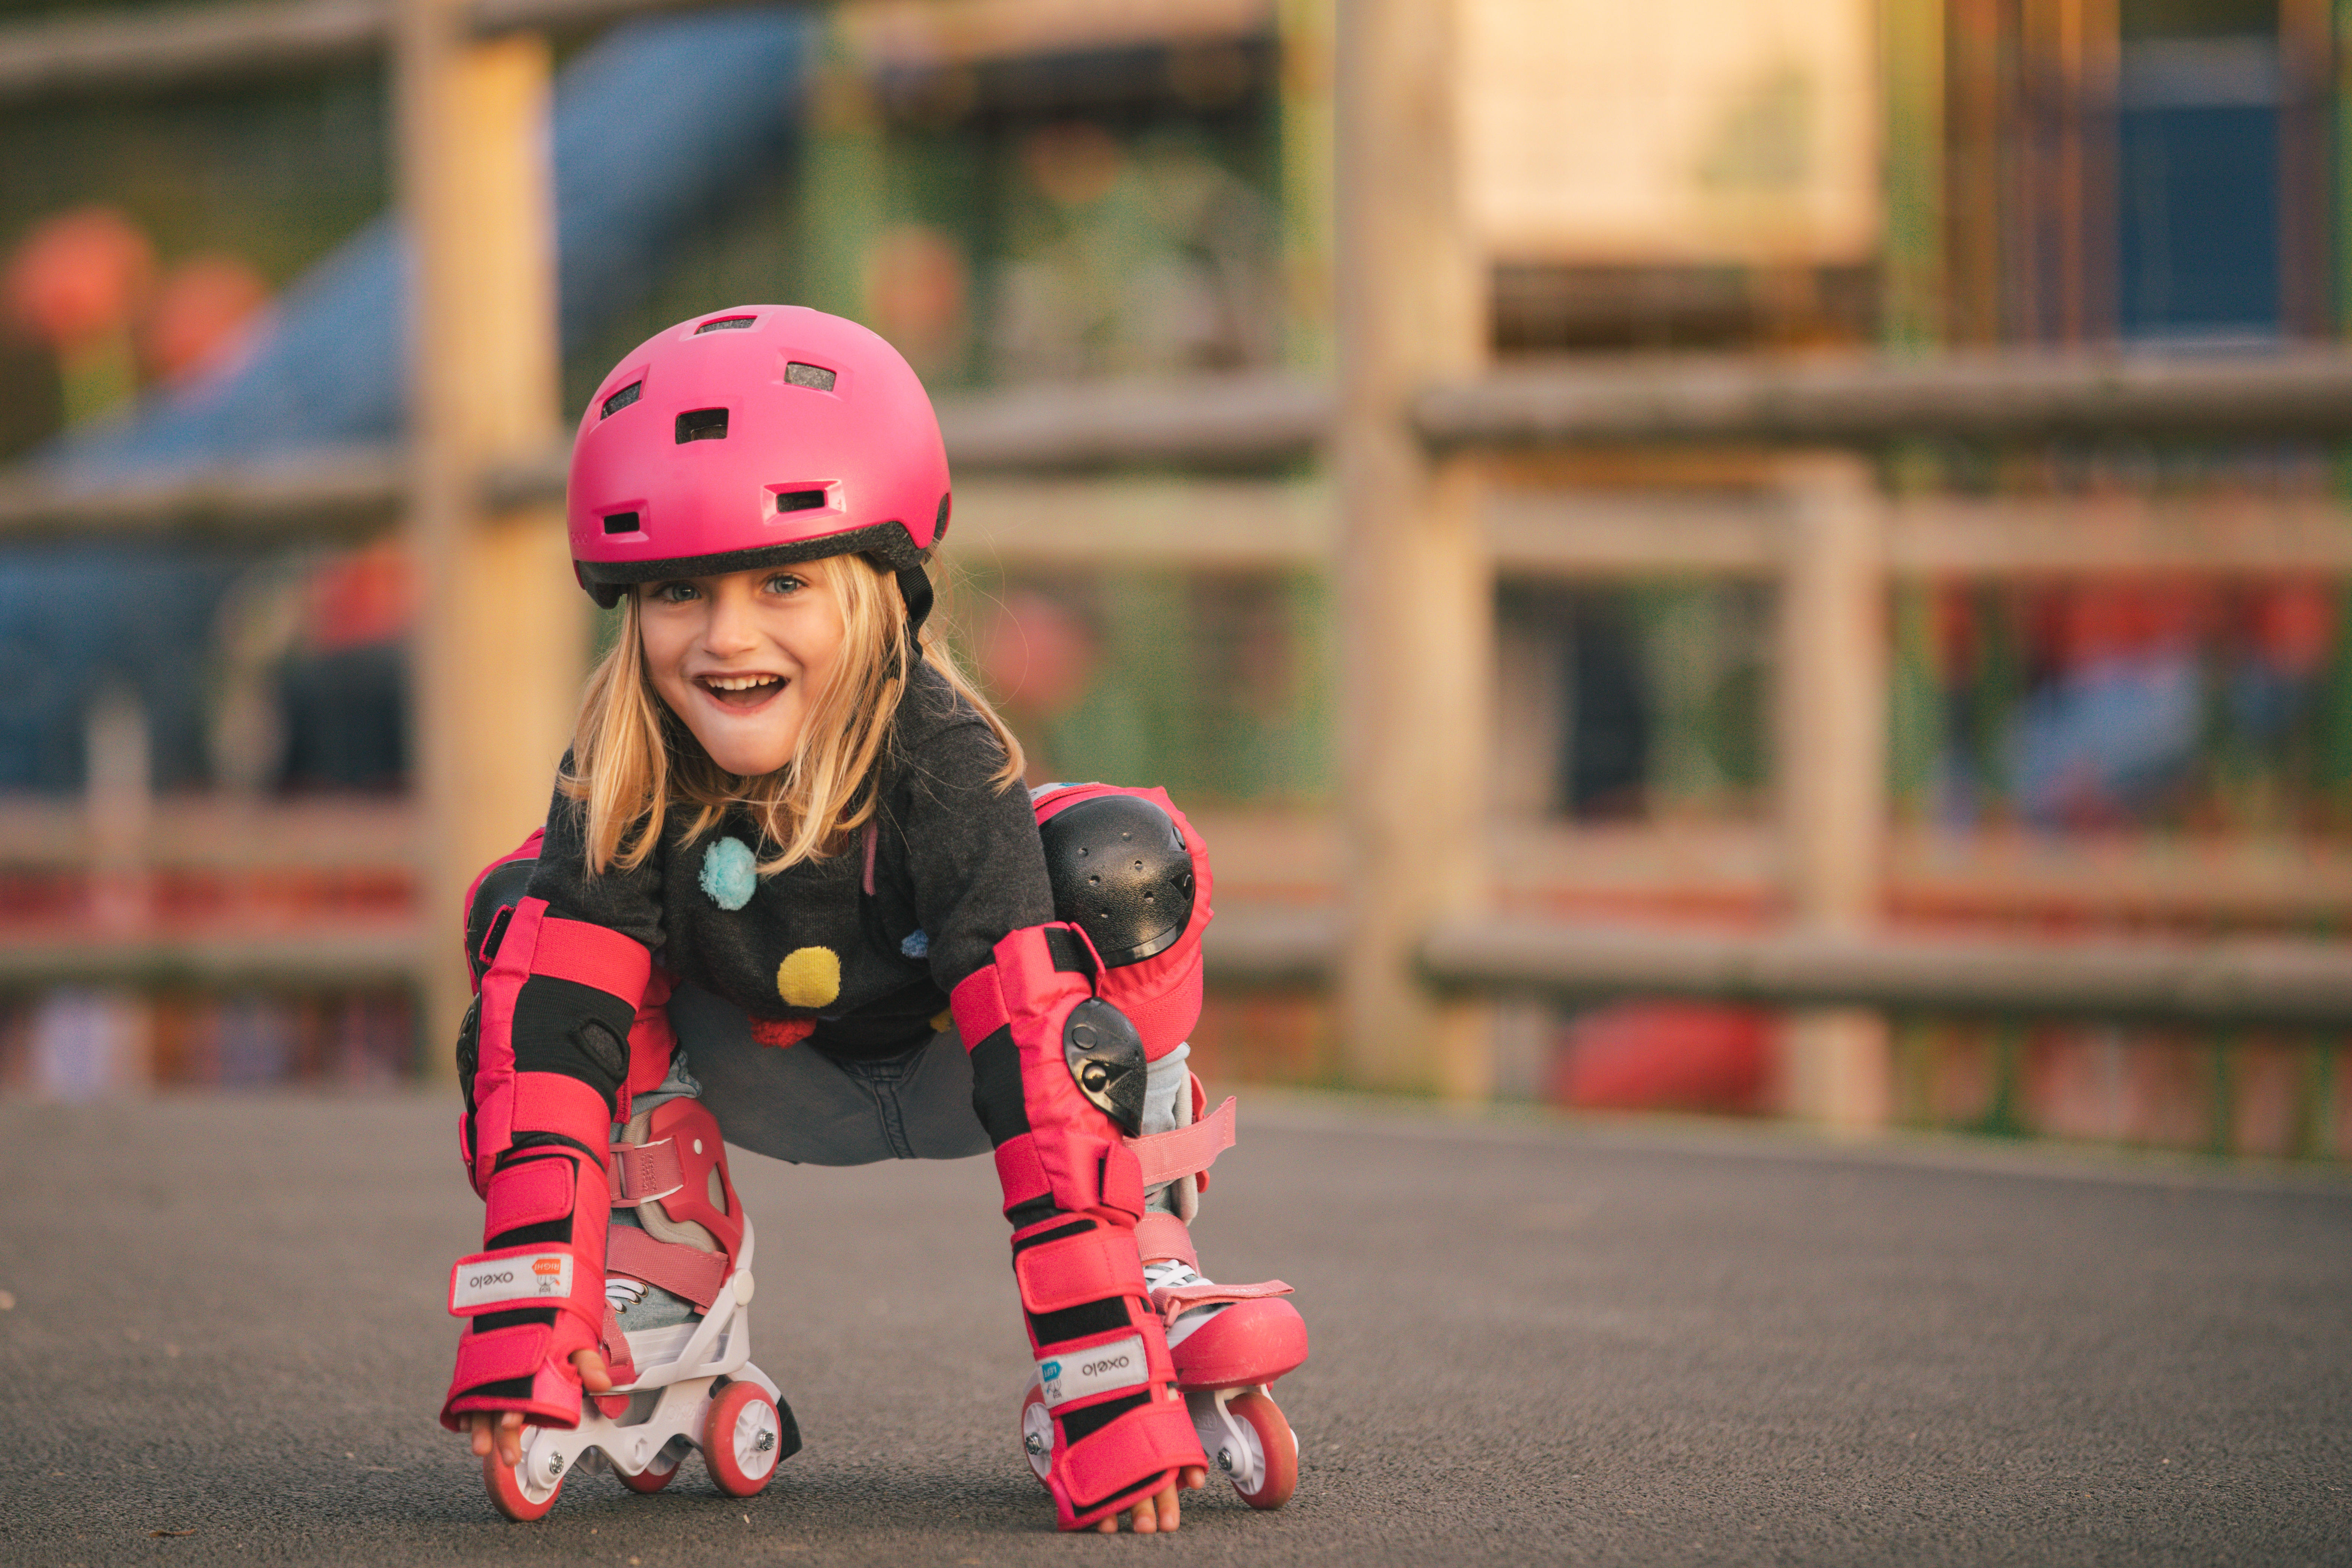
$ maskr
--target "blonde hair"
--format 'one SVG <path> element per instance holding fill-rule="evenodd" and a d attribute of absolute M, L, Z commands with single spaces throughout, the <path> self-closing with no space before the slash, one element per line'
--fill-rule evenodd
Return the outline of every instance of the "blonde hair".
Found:
<path fill-rule="evenodd" d="M 904 603 L 893 575 L 862 555 L 839 555 L 795 564 L 789 569 L 835 596 L 843 616 L 844 638 L 830 677 L 813 695 L 792 759 L 777 773 L 746 777 L 720 770 L 654 689 L 641 649 L 637 590 L 624 595 L 620 635 L 589 676 L 575 728 L 571 767 L 558 778 L 563 795 L 585 803 L 585 844 L 590 872 L 635 869 L 652 854 L 674 809 L 695 812 L 677 837 L 690 843 L 734 806 L 747 808 L 772 852 L 757 866 L 761 875 L 839 852 L 852 834 L 874 817 L 896 714 L 907 690 L 910 651 Z M 1006 760 L 991 782 L 1002 790 L 1022 778 L 1026 764 L 1019 742 L 927 624 L 914 651 L 988 722 Z"/>

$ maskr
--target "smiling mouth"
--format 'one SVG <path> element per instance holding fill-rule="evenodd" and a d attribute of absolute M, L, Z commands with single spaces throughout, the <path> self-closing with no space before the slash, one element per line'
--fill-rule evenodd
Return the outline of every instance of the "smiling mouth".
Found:
<path fill-rule="evenodd" d="M 786 683 L 784 678 L 772 674 L 753 673 L 740 675 L 712 675 L 697 678 L 696 683 L 706 694 L 721 706 L 737 709 L 747 709 L 760 706 L 783 689 Z"/>

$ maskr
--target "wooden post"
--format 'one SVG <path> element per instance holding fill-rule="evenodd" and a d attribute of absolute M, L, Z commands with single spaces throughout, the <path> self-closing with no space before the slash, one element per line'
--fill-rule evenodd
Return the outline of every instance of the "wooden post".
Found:
<path fill-rule="evenodd" d="M 1886 668 L 1880 501 L 1869 465 L 1856 457 L 1824 456 L 1793 461 L 1786 473 L 1790 523 L 1779 610 L 1780 725 L 1776 762 L 1791 915 L 1802 926 L 1826 933 L 1861 935 L 1876 921 L 1880 908 L 1886 817 Z M 1787 1112 L 1837 1128 L 1857 1130 L 1884 1125 L 1890 1108 L 1891 1077 L 1885 1018 L 1866 1009 L 1806 1009 L 1791 1014 L 1784 1032 L 1781 1097 Z"/>
<path fill-rule="evenodd" d="M 1332 363 L 1334 143 L 1333 102 L 1335 0 L 1277 0 L 1282 153 L 1283 265 L 1286 298 L 1285 361 L 1295 368 L 1328 374 Z"/>
<path fill-rule="evenodd" d="M 1484 269 L 1458 205 L 1454 0 L 1342 0 L 1338 39 L 1338 241 L 1342 760 L 1339 808 L 1346 846 L 1347 931 L 1340 975 L 1341 1060 L 1353 1084 L 1483 1099 L 1492 1084 L 1485 1005 L 1433 1001 L 1418 981 L 1413 954 L 1435 918 L 1473 909 L 1484 897 L 1485 766 L 1492 655 L 1492 581 L 1477 513 L 1476 476 L 1465 458 L 1433 462 L 1406 423 L 1407 398 L 1423 383 L 1479 372 L 1488 340 Z"/>
<path fill-rule="evenodd" d="M 397 48 L 403 201 L 411 248 L 411 543 L 420 586 L 415 734 L 424 803 L 422 979 L 427 1071 L 448 1078 L 448 1050 L 467 995 L 457 927 L 463 891 L 481 865 L 515 844 L 545 816 L 553 773 L 570 731 L 588 639 L 588 603 L 572 580 L 560 509 L 541 506 L 498 517 L 483 514 L 478 479 L 488 462 L 540 454 L 558 437 L 559 384 L 551 171 L 548 162 L 549 49 L 543 37 L 524 33 L 476 43 L 464 29 L 467 7 L 457 0 L 402 0 Z"/>

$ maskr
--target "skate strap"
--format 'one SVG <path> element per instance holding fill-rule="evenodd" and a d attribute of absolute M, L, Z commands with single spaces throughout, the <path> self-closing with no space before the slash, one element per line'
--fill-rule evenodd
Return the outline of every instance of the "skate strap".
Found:
<path fill-rule="evenodd" d="M 1293 1293 L 1293 1288 L 1279 1279 L 1247 1285 L 1222 1285 L 1204 1281 L 1196 1285 L 1159 1289 L 1150 1295 L 1164 1321 L 1171 1327 L 1181 1313 L 1207 1305 L 1271 1298 Z"/>
<path fill-rule="evenodd" d="M 1124 1140 L 1139 1163 L 1142 1184 L 1148 1189 L 1177 1178 L 1207 1171 L 1221 1152 L 1234 1145 L 1237 1099 L 1229 1097 L 1212 1115 L 1174 1131 Z"/>
<path fill-rule="evenodd" d="M 669 1291 L 707 1310 L 718 1299 L 729 1269 L 724 1253 L 705 1253 L 687 1245 L 659 1241 L 636 1227 L 616 1226 L 608 1232 L 605 1265 L 608 1273 L 624 1275 Z"/>
<path fill-rule="evenodd" d="M 1198 1270 L 1198 1258 L 1184 1221 L 1173 1215 L 1154 1211 L 1144 1215 L 1135 1226 L 1135 1237 L 1140 1258 L 1146 1263 L 1179 1258 Z"/>
<path fill-rule="evenodd" d="M 610 1148 L 611 1205 L 629 1206 L 664 1197 L 681 1189 L 685 1183 L 674 1137 L 643 1144 L 613 1144 Z"/>

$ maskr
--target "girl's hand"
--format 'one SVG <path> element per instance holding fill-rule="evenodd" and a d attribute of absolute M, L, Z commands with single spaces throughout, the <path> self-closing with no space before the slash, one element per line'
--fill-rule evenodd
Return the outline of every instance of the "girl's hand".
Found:
<path fill-rule="evenodd" d="M 486 1458 L 496 1452 L 500 1463 L 510 1469 L 520 1462 L 523 1415 L 519 1410 L 501 1413 L 474 1412 L 463 1417 L 472 1453 L 478 1458 Z M 605 1363 L 597 1350 L 584 1349 L 574 1352 L 572 1360 L 588 1394 L 608 1393 L 614 1385 Z"/>
<path fill-rule="evenodd" d="M 1177 1487 L 1172 1486 L 1127 1510 L 1125 1516 L 1132 1531 L 1139 1534 L 1174 1531 L 1180 1527 L 1180 1515 Z M 1183 1489 L 1199 1489 L 1205 1485 L 1206 1472 L 1204 1467 L 1184 1467 L 1180 1474 L 1179 1484 Z M 1095 1528 L 1100 1533 L 1117 1533 L 1120 1516 L 1103 1519 Z"/>

